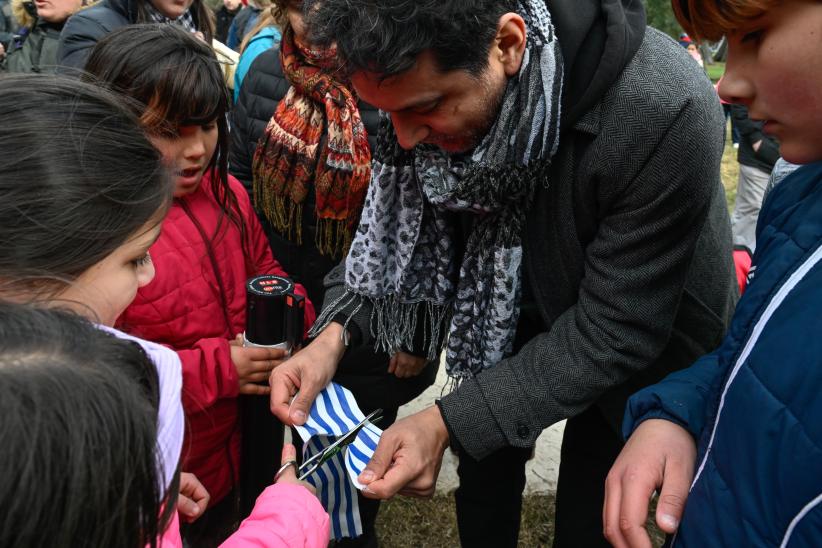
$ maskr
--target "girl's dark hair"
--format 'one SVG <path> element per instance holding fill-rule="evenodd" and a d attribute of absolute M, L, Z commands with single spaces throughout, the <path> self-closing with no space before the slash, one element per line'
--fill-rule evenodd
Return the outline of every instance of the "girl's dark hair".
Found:
<path fill-rule="evenodd" d="M 0 292 L 54 293 L 125 243 L 152 219 L 161 220 L 171 202 L 172 186 L 160 156 L 142 131 L 136 118 L 123 105 L 123 99 L 97 87 L 64 77 L 31 74 L 3 76 L 0 80 L 0 241 Z"/>
<path fill-rule="evenodd" d="M 217 122 L 218 128 L 218 144 L 208 168 L 211 172 L 212 191 L 224 214 L 244 233 L 244 227 L 237 200 L 228 183 L 228 135 L 227 116 L 229 98 L 222 70 L 213 50 L 199 39 L 174 25 L 129 25 L 110 33 L 96 44 L 85 67 L 86 72 L 104 85 L 135 100 L 135 112 L 148 133 L 163 137 L 173 137 L 179 127 Z"/>
<path fill-rule="evenodd" d="M 72 313 L 0 302 L 0 470 L 0 545 L 33 547 L 60 546 L 112 546 L 140 548 L 157 545 L 157 536 L 165 530 L 173 513 L 162 508 L 176 510 L 177 486 L 170 486 L 166 494 L 156 456 L 157 417 L 159 401 L 158 379 L 152 362 L 137 343 L 117 338 Z"/>
<path fill-rule="evenodd" d="M 206 4 L 205 0 L 194 0 L 190 8 L 198 31 L 202 33 L 207 43 L 210 44 L 214 37 L 216 27 L 213 13 Z M 136 5 L 137 23 L 151 23 L 154 21 L 149 14 L 149 10 L 148 5 L 151 0 L 136 0 Z"/>

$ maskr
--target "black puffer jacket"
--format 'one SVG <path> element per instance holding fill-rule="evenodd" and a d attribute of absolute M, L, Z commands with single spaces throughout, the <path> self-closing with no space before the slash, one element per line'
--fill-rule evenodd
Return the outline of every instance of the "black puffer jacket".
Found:
<path fill-rule="evenodd" d="M 230 172 L 241 181 L 252 196 L 252 158 L 257 145 L 280 100 L 284 97 L 290 86 L 283 73 L 278 46 L 259 55 L 252 64 L 242 86 L 238 101 L 233 111 L 230 156 Z M 389 355 L 374 352 L 371 347 L 360 347 L 349 351 L 340 365 L 337 380 L 353 391 L 363 409 L 380 407 L 390 409 L 410 400 L 432 383 L 436 372 L 436 364 L 432 363 L 421 375 L 413 379 L 401 380 L 387 373 Z M 323 278 L 342 258 L 333 259 L 320 254 L 315 244 L 316 224 L 314 213 L 314 194 L 311 188 L 305 205 L 302 223 L 302 244 L 291 243 L 276 232 L 264 216 L 259 216 L 271 244 L 274 256 L 292 278 L 305 287 L 311 300 L 318 306 L 322 303 L 325 292 Z M 360 101 L 359 108 L 372 150 L 375 143 L 379 117 L 377 109 Z"/>

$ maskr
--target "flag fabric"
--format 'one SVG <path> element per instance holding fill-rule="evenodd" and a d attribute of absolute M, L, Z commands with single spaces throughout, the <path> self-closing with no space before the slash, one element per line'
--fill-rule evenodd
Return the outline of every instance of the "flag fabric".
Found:
<path fill-rule="evenodd" d="M 354 442 L 335 455 L 306 480 L 316 488 L 318 496 L 331 519 L 331 532 L 334 539 L 358 537 L 363 533 L 356 490 L 364 487 L 357 480 L 376 449 L 382 430 L 369 423 L 362 428 Z M 321 451 L 356 427 L 366 417 L 359 408 L 352 393 L 336 383 L 330 383 L 316 398 L 305 424 L 296 428 L 304 443 L 302 456 L 304 461 Z"/>

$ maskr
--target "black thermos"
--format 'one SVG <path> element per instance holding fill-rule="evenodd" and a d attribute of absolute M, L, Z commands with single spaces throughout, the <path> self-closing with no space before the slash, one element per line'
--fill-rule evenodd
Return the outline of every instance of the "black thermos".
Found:
<path fill-rule="evenodd" d="M 245 346 L 282 348 L 289 352 L 303 341 L 305 298 L 294 293 L 294 283 L 288 278 L 271 275 L 252 278 L 247 281 L 246 330 L 244 334 Z M 266 487 L 270 485 L 280 464 L 284 427 L 270 412 L 269 398 L 265 396 L 245 395 L 240 397 L 242 433 L 240 480 L 240 507 L 243 518 L 250 513 L 257 498 Z"/>

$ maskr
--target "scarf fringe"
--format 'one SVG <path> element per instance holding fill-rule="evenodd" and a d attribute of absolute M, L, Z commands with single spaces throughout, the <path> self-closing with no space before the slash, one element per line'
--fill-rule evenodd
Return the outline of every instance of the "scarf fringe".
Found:
<path fill-rule="evenodd" d="M 315 337 L 342 313 L 346 318 L 343 328 L 347 329 L 351 321 L 366 307 L 371 309 L 369 327 L 370 334 L 374 339 L 374 349 L 392 355 L 400 351 L 411 350 L 418 354 L 422 351 L 429 361 L 438 359 L 446 344 L 445 331 L 450 324 L 452 314 L 451 305 L 437 305 L 429 302 L 403 303 L 395 294 L 375 299 L 348 290 L 341 296 L 324 307 L 309 333 L 310 337 Z M 415 337 L 421 319 L 423 323 L 423 348 L 415 348 Z"/>
<path fill-rule="evenodd" d="M 350 228 L 350 222 L 346 219 L 340 220 L 320 218 L 318 216 L 317 222 L 315 244 L 320 253 L 332 257 L 342 257 L 346 256 L 353 240 L 353 232 Z"/>
<path fill-rule="evenodd" d="M 254 177 L 253 184 L 254 201 L 257 209 L 262 212 L 267 220 L 271 223 L 275 230 L 288 240 L 302 244 L 302 226 L 303 204 L 294 202 L 290 197 L 277 193 L 275 184 L 271 183 L 265 176 Z"/>

